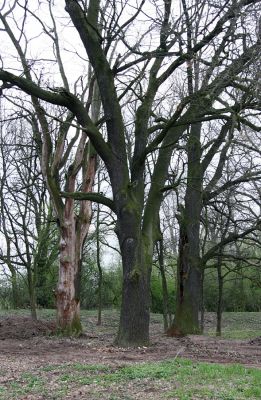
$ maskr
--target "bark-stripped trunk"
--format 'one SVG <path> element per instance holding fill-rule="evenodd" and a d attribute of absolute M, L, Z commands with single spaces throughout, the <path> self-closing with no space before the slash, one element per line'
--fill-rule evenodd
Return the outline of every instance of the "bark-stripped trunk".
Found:
<path fill-rule="evenodd" d="M 78 269 L 80 258 L 79 246 L 76 241 L 76 222 L 73 210 L 64 220 L 63 225 L 61 228 L 60 249 L 60 263 L 58 284 L 56 293 L 57 307 L 57 319 L 58 329 L 67 334 L 78 334 L 81 332 L 80 313 L 80 302 L 77 295 Z"/>
<path fill-rule="evenodd" d="M 60 228 L 60 262 L 58 284 L 56 292 L 57 320 L 58 330 L 67 335 L 80 335 L 82 328 L 80 318 L 80 290 L 81 276 L 82 254 L 83 246 L 90 226 L 92 210 L 90 201 L 82 201 L 80 205 L 80 210 L 78 215 L 75 214 L 74 205 L 74 200 L 69 198 L 65 202 L 62 221 Z M 84 179 L 82 188 L 84 192 L 91 192 L 93 185 L 96 169 L 96 153 L 92 151 L 92 147 L 90 145 L 88 159 L 88 164 L 83 163 L 84 175 Z M 68 178 L 68 191 L 73 192 L 75 187 L 76 174 Z"/>

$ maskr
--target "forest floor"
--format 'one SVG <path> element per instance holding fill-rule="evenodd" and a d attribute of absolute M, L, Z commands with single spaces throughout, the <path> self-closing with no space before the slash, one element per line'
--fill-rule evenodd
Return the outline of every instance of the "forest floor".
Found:
<path fill-rule="evenodd" d="M 261 399 L 261 313 L 224 313 L 224 335 L 220 338 L 214 337 L 215 321 L 215 314 L 206 313 L 206 334 L 189 336 L 181 338 L 170 338 L 163 334 L 162 317 L 153 314 L 151 318 L 151 345 L 147 347 L 133 348 L 119 348 L 112 345 L 117 330 L 118 316 L 117 311 L 104 311 L 102 326 L 97 326 L 95 312 L 83 312 L 82 319 L 85 333 L 79 338 L 64 338 L 53 335 L 55 327 L 53 311 L 41 310 L 38 321 L 32 321 L 28 314 L 22 310 L 18 312 L 0 312 L 0 399 L 94 399 L 157 399 L 166 398 L 182 400 L 193 399 Z M 246 386 L 242 387 L 232 383 L 242 381 L 247 375 Z M 205 384 L 198 387 L 200 379 Z M 223 364 L 223 368 L 212 363 Z M 219 390 L 213 386 L 214 381 Z M 192 380 L 197 378 L 194 385 Z M 230 384 L 226 390 L 226 384 Z M 230 377 L 228 382 L 226 376 Z"/>

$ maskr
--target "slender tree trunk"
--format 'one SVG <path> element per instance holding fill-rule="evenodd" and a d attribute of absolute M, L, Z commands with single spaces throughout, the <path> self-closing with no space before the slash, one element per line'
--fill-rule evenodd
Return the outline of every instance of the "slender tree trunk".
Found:
<path fill-rule="evenodd" d="M 36 302 L 36 298 L 35 283 L 33 273 L 31 267 L 29 268 L 27 268 L 28 282 L 28 286 L 30 305 L 31 315 L 32 319 L 36 320 L 37 319 Z"/>
<path fill-rule="evenodd" d="M 40 258 L 38 258 L 36 268 L 36 290 L 37 304 L 42 307 L 47 307 L 47 303 L 48 303 L 47 299 L 48 293 L 46 289 L 47 274 L 48 272 L 46 266 L 46 260 L 42 257 L 42 253 Z M 47 256 L 47 251 L 46 253 L 46 258 Z"/>
<path fill-rule="evenodd" d="M 217 319 L 216 332 L 216 336 L 221 336 L 222 330 L 222 315 L 223 291 L 223 285 L 222 266 L 222 257 L 220 254 L 218 257 L 217 264 L 218 284 L 218 292 L 217 311 Z"/>
<path fill-rule="evenodd" d="M 97 218 L 96 237 L 96 252 L 97 250 L 96 256 L 98 271 L 98 312 L 97 325 L 101 325 L 101 321 L 102 303 L 102 289 L 103 277 L 103 273 L 100 260 L 100 251 L 99 232 L 99 228 L 100 220 L 99 222 L 100 212 L 100 208 L 98 203 L 97 208 Z"/>
<path fill-rule="evenodd" d="M 19 307 L 19 299 L 18 292 L 17 277 L 16 272 L 14 268 L 10 269 L 10 266 L 9 268 L 11 272 L 11 278 L 12 290 L 12 294 L 13 308 L 15 309 Z"/>
<path fill-rule="evenodd" d="M 200 305 L 200 333 L 203 334 L 204 330 L 204 324 L 205 314 L 204 297 L 204 268 L 202 268 L 201 279 L 201 288 Z"/>
<path fill-rule="evenodd" d="M 169 298 L 168 293 L 167 282 L 165 273 L 164 262 L 163 240 L 161 240 L 157 242 L 157 248 L 159 260 L 159 265 L 161 277 L 162 285 L 163 306 L 163 313 L 164 327 L 164 331 L 165 333 L 168 329 L 171 322 L 171 314 L 169 308 Z"/>
<path fill-rule="evenodd" d="M 153 247 L 151 238 L 145 237 L 140 230 L 140 225 L 134 214 L 124 215 L 119 223 L 119 230 L 118 234 L 122 256 L 123 272 L 123 283 L 120 321 L 118 334 L 116 340 L 116 344 L 123 347 L 146 345 L 149 343 L 149 332 L 150 310 L 151 297 L 150 292 L 150 283 Z"/>
<path fill-rule="evenodd" d="M 11 278 L 12 286 L 12 294 L 13 304 L 13 308 L 16 309 L 19 307 L 18 292 L 17 282 L 16 273 L 14 276 L 13 274 Z"/>

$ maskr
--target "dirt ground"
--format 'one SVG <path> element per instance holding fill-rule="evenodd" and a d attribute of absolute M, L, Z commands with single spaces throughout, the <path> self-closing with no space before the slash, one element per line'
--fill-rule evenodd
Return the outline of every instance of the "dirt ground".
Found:
<path fill-rule="evenodd" d="M 249 340 L 235 340 L 204 336 L 193 335 L 182 338 L 170 338 L 162 334 L 162 324 L 152 318 L 151 329 L 151 343 L 150 347 L 134 348 L 118 348 L 113 345 L 117 321 L 107 318 L 101 327 L 97 327 L 95 317 L 86 318 L 84 322 L 85 334 L 79 338 L 63 338 L 52 335 L 56 324 L 52 321 L 42 320 L 33 322 L 29 317 L 15 316 L 1 316 L 0 321 L 0 362 L 2 368 L 8 367 L 12 369 L 14 373 L 18 370 L 26 370 L 52 364 L 76 362 L 93 364 L 124 365 L 131 363 L 157 360 L 158 361 L 179 356 L 193 360 L 220 363 L 238 363 L 248 366 L 261 368 L 261 337 Z"/>

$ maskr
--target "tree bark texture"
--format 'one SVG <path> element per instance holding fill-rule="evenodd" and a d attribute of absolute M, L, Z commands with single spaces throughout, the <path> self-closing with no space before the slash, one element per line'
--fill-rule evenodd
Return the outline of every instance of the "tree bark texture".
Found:
<path fill-rule="evenodd" d="M 200 136 L 201 124 L 199 123 L 191 126 L 188 144 L 188 161 L 187 184 L 185 199 L 185 205 L 181 210 L 179 217 L 180 232 L 179 245 L 179 253 L 177 267 L 177 287 L 176 310 L 173 326 L 169 329 L 168 334 L 172 336 L 199 333 L 200 329 L 199 324 L 198 315 L 200 304 L 201 272 L 199 243 L 200 225 L 200 219 L 202 207 L 202 176 L 200 160 L 201 151 Z"/>
<path fill-rule="evenodd" d="M 150 300 L 150 271 L 151 265 L 149 261 L 150 257 L 146 260 L 146 252 L 143 247 L 142 243 L 137 243 L 138 238 L 128 237 L 121 246 L 123 266 L 123 285 L 122 300 L 119 329 L 116 343 L 122 346 L 132 346 L 145 345 L 149 343 Z"/>
<path fill-rule="evenodd" d="M 81 202 L 79 214 L 74 213 L 75 200 L 68 198 L 65 202 L 60 222 L 60 263 L 58 283 L 56 293 L 57 315 L 57 320 L 58 330 L 67 335 L 79 335 L 82 330 L 80 319 L 80 292 L 82 253 L 83 246 L 89 229 L 91 218 L 91 202 L 85 200 Z M 88 157 L 88 165 L 84 166 L 83 192 L 91 192 L 96 170 L 96 153 L 92 153 L 92 147 L 90 147 L 90 153 Z M 72 174 L 68 180 L 68 191 L 74 191 L 75 187 L 76 174 Z"/>
<path fill-rule="evenodd" d="M 78 278 L 78 269 L 80 258 L 80 252 L 79 243 L 76 242 L 76 222 L 74 213 L 70 213 L 72 214 L 65 219 L 61 228 L 60 249 L 60 263 L 58 283 L 56 292 L 57 310 L 57 320 L 58 330 L 68 334 L 78 334 L 81 332 L 80 313 L 80 302 L 76 293 L 76 289 Z"/>
<path fill-rule="evenodd" d="M 123 275 L 123 282 L 122 299 L 119 329 L 115 344 L 126 347 L 133 346 L 145 345 L 149 343 L 150 302 L 151 302 L 150 293 L 150 280 L 152 260 L 153 244 L 152 236 L 145 235 L 141 230 L 140 225 L 140 220 L 141 216 L 134 210 L 130 210 L 130 203 L 118 220 L 118 228 L 117 232 L 119 240 L 122 257 Z"/>

